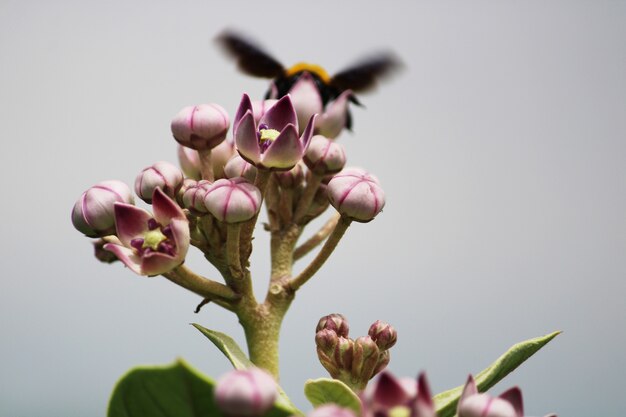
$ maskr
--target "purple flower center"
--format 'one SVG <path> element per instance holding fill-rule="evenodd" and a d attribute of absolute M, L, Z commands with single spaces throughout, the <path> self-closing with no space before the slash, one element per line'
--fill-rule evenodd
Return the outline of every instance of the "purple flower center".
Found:
<path fill-rule="evenodd" d="M 259 142 L 260 148 L 261 153 L 264 153 L 269 147 L 274 140 L 278 137 L 280 133 L 278 130 L 272 129 L 266 124 L 259 124 L 259 128 L 257 132 L 257 138 Z"/>
<path fill-rule="evenodd" d="M 173 235 L 170 224 L 164 227 L 158 223 L 155 219 L 152 218 L 148 220 L 148 231 L 144 234 L 143 238 L 136 238 L 131 240 L 130 245 L 138 252 L 139 256 L 144 256 L 150 253 L 158 252 L 167 254 L 175 257 L 176 247 L 173 237 Z"/>

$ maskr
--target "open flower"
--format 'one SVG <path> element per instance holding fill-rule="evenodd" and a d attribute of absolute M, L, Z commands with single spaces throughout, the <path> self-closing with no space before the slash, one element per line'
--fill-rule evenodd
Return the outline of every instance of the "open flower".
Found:
<path fill-rule="evenodd" d="M 397 415 L 404 415 L 414 417 L 436 417 L 436 414 L 428 382 L 424 373 L 420 373 L 417 380 L 410 378 L 404 378 L 398 379 L 388 372 L 383 372 L 378 379 L 361 394 L 361 401 L 363 409 L 363 417 L 387 417 Z"/>
<path fill-rule="evenodd" d="M 255 120 L 252 103 L 248 95 L 244 94 L 236 114 L 234 124 L 234 132 L 235 142 L 239 153 L 245 160 L 261 169 L 288 170 L 294 167 L 301 159 L 308 146 L 312 134 L 315 121 L 315 115 L 310 118 L 302 136 L 298 135 L 298 120 L 290 97 L 286 96 L 280 99 L 263 114 L 257 124 Z"/>
<path fill-rule="evenodd" d="M 104 245 L 105 249 L 115 254 L 126 266 L 139 275 L 155 276 L 172 270 L 184 261 L 190 242 L 188 221 L 185 215 L 178 205 L 165 194 L 159 187 L 153 191 L 152 202 L 154 216 L 147 211 L 125 203 L 116 203 L 114 207 L 117 235 L 122 245 L 111 243 Z"/>
<path fill-rule="evenodd" d="M 339 95 L 332 101 L 326 104 L 323 99 L 319 89 L 313 76 L 307 72 L 303 72 L 294 84 L 289 91 L 294 106 L 301 126 L 314 114 L 320 114 L 315 123 L 315 133 L 320 134 L 328 138 L 334 139 L 341 133 L 344 128 L 349 127 L 349 103 L 353 95 L 352 90 L 346 90 Z"/>

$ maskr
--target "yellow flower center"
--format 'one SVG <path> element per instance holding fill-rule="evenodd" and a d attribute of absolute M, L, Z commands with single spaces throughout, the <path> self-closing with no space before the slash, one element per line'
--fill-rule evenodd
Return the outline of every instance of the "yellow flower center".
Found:
<path fill-rule="evenodd" d="M 159 246 L 161 242 L 167 240 L 167 237 L 161 232 L 160 228 L 148 231 L 144 236 L 144 240 L 142 248 L 149 248 L 157 252 Z"/>

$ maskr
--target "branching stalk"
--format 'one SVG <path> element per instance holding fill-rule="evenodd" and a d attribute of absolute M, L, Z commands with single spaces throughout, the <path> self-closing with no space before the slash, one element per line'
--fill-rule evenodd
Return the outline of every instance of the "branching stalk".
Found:
<path fill-rule="evenodd" d="M 328 237 L 334 229 L 340 219 L 340 215 L 336 212 L 319 230 L 319 231 L 312 236 L 306 241 L 300 245 L 294 250 L 293 257 L 293 262 L 303 257 L 316 247 Z"/>

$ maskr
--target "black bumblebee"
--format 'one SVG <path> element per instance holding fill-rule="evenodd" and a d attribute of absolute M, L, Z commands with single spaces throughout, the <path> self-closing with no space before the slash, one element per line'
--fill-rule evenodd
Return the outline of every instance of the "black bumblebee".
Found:
<path fill-rule="evenodd" d="M 377 81 L 400 69 L 401 64 L 394 54 L 387 52 L 373 55 L 331 76 L 320 66 L 303 62 L 287 68 L 260 47 L 241 34 L 229 30 L 220 34 L 217 38 L 218 44 L 230 55 L 236 60 L 239 68 L 244 73 L 252 76 L 273 79 L 273 84 L 268 91 L 265 98 L 280 98 L 287 94 L 302 74 L 306 72 L 311 75 L 319 92 L 324 106 L 337 97 L 345 90 L 350 90 L 357 93 L 366 91 L 376 85 Z M 360 102 L 352 95 L 349 100 L 359 106 Z M 345 127 L 351 129 L 351 121 L 349 116 Z"/>

